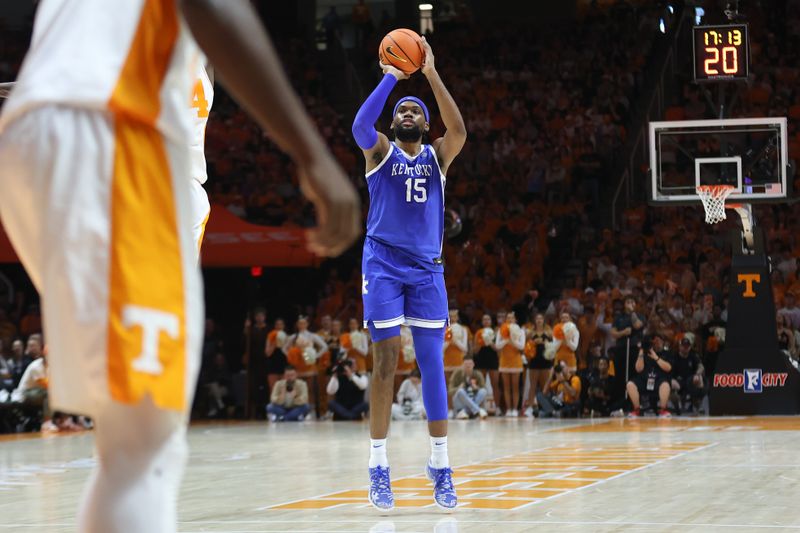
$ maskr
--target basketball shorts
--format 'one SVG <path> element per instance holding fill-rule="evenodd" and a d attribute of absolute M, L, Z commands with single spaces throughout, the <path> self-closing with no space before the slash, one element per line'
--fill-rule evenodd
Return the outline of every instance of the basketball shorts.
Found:
<path fill-rule="evenodd" d="M 203 321 L 202 287 L 191 231 L 189 149 L 173 144 L 151 127 L 115 118 L 106 112 L 47 105 L 29 111 L 8 125 L 0 138 L 0 216 L 15 249 L 42 298 L 45 340 L 48 350 L 50 403 L 57 410 L 94 416 L 115 404 L 135 405 L 147 397 L 159 408 L 185 413 L 190 407 L 198 370 Z"/>
<path fill-rule="evenodd" d="M 404 324 L 417 327 L 433 329 L 444 328 L 448 319 L 448 305 L 443 273 L 426 269 L 411 257 L 397 250 L 367 237 L 365 241 L 362 262 L 362 295 L 364 307 L 364 327 L 371 325 L 377 329 L 391 328 Z"/>
<path fill-rule="evenodd" d="M 202 246 L 203 237 L 210 213 L 210 205 L 207 194 L 203 186 L 195 179 L 190 179 L 191 218 L 192 224 L 191 229 L 192 239 L 196 247 L 196 253 L 198 257 Z"/>

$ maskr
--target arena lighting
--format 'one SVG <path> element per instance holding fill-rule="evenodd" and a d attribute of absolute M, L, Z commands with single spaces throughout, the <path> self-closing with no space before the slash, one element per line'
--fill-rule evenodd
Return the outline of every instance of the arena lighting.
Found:
<path fill-rule="evenodd" d="M 668 3 L 667 8 L 670 14 L 674 14 L 674 8 L 670 3 L 669 5 Z"/>
<path fill-rule="evenodd" d="M 251 269 L 251 277 L 255 278 L 260 277 L 263 275 L 263 268 L 260 266 L 252 266 Z"/>
<path fill-rule="evenodd" d="M 430 11 L 433 9 L 433 5 L 429 3 L 425 3 L 423 4 L 419 4 L 418 7 L 419 11 Z"/>
<path fill-rule="evenodd" d="M 700 25 L 702 20 L 702 18 L 705 14 L 705 10 L 701 7 L 696 7 L 695 10 L 695 25 Z"/>
<path fill-rule="evenodd" d="M 667 33 L 666 32 L 666 27 L 665 22 L 663 18 L 660 18 L 659 21 L 659 31 L 663 34 Z"/>

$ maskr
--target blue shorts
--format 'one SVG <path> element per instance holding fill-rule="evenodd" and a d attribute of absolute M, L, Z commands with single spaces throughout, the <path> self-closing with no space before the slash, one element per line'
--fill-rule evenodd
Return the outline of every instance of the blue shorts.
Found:
<path fill-rule="evenodd" d="M 364 246 L 362 264 L 362 295 L 364 307 L 364 327 L 372 326 L 377 329 L 384 329 L 396 327 L 402 324 L 431 329 L 437 329 L 445 327 L 448 317 L 448 302 L 443 273 L 430 270 L 409 255 L 367 237 Z"/>

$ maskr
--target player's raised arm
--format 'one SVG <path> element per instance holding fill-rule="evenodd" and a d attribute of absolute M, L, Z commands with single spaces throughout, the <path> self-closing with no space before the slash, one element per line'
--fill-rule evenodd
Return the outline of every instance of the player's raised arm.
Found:
<path fill-rule="evenodd" d="M 355 140 L 364 153 L 366 161 L 366 173 L 377 166 L 383 159 L 389 149 L 389 141 L 385 134 L 376 131 L 374 126 L 392 90 L 398 81 L 409 77 L 394 67 L 380 63 L 380 65 L 384 73 L 384 77 L 358 110 L 352 126 L 352 132 Z"/>
<path fill-rule="evenodd" d="M 309 233 L 309 248 L 319 255 L 335 256 L 346 250 L 360 234 L 361 217 L 359 200 L 352 185 L 332 157 L 290 85 L 268 36 L 249 0 L 181 0 L 181 6 L 186 20 L 196 40 L 214 66 L 222 82 L 234 97 L 285 152 L 289 154 L 298 166 L 301 190 L 317 209 L 318 227 Z"/>
<path fill-rule="evenodd" d="M 462 149 L 466 141 L 467 133 L 463 118 L 454 100 L 448 91 L 435 68 L 434 56 L 431 48 L 423 35 L 422 42 L 425 53 L 425 58 L 421 70 L 426 77 L 433 91 L 446 131 L 442 138 L 436 139 L 433 143 L 443 173 L 446 173 L 449 166 Z"/>

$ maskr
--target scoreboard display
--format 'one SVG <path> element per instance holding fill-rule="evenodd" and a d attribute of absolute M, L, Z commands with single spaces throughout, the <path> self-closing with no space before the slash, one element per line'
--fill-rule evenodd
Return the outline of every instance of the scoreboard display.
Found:
<path fill-rule="evenodd" d="M 748 29 L 746 24 L 731 24 L 727 25 L 699 26 L 693 27 L 694 59 L 694 80 L 700 82 L 711 81 L 743 80 L 749 77 L 750 55 Z"/>

